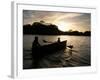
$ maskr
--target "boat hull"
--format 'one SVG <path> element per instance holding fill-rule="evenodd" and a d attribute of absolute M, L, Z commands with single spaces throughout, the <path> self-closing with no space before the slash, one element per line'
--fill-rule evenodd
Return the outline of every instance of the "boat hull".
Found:
<path fill-rule="evenodd" d="M 66 41 L 61 41 L 63 42 L 57 42 L 50 44 L 41 46 L 33 47 L 32 50 L 32 62 L 33 68 L 37 68 L 38 66 L 38 64 L 44 56 L 48 55 L 53 54 L 56 52 L 66 48 Z"/>
<path fill-rule="evenodd" d="M 66 46 L 66 41 L 61 41 L 63 42 L 57 42 L 50 44 L 37 47 L 33 48 L 32 49 L 32 54 L 35 56 L 42 56 L 54 53 L 61 50 L 66 48 L 67 44 Z"/>

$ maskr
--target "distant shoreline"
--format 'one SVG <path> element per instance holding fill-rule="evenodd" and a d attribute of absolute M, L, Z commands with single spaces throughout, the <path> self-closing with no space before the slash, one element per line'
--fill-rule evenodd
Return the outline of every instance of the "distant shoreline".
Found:
<path fill-rule="evenodd" d="M 22 34 L 25 35 L 32 35 L 36 36 L 34 35 L 46 36 L 83 36 L 90 37 L 92 36 L 80 35 L 66 35 L 68 34 L 64 35 L 52 35 L 44 34 L 46 35 L 40 34 Z"/>
<path fill-rule="evenodd" d="M 35 22 L 31 25 L 29 24 L 23 25 L 23 34 L 26 34 L 31 35 L 29 34 L 38 35 L 68 35 L 81 36 L 91 36 L 91 31 L 88 31 L 80 32 L 76 30 L 76 31 L 71 30 L 64 32 L 58 29 L 58 26 L 54 25 L 55 24 L 51 24 L 47 25 L 39 22 Z"/>

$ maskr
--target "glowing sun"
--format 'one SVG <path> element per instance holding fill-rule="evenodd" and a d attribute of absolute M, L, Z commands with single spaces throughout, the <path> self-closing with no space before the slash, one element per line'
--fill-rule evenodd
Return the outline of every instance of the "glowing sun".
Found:
<path fill-rule="evenodd" d="M 68 23 L 62 22 L 58 22 L 56 23 L 57 25 L 59 30 L 64 31 L 70 30 L 69 29 L 70 25 Z"/>

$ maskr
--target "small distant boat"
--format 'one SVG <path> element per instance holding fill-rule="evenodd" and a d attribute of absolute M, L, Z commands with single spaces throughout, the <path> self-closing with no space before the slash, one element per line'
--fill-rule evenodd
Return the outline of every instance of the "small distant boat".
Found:
<path fill-rule="evenodd" d="M 64 40 L 66 41 L 59 42 L 55 42 L 50 44 L 38 46 L 39 47 L 33 47 L 32 50 L 32 54 L 34 54 L 34 56 L 38 56 L 36 57 L 41 56 L 42 56 L 54 53 L 61 50 L 65 49 L 67 45 L 66 42 L 68 41 Z"/>

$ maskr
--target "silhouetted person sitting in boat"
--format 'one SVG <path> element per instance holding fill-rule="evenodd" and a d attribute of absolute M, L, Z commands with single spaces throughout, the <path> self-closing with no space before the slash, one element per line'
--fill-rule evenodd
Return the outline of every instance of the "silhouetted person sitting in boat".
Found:
<path fill-rule="evenodd" d="M 57 42 L 60 42 L 60 38 L 59 37 Z"/>
<path fill-rule="evenodd" d="M 35 37 L 35 39 L 32 44 L 32 66 L 35 68 L 39 67 L 38 66 L 39 58 L 39 54 L 38 56 L 39 52 L 40 45 L 38 41 L 38 37 Z"/>

